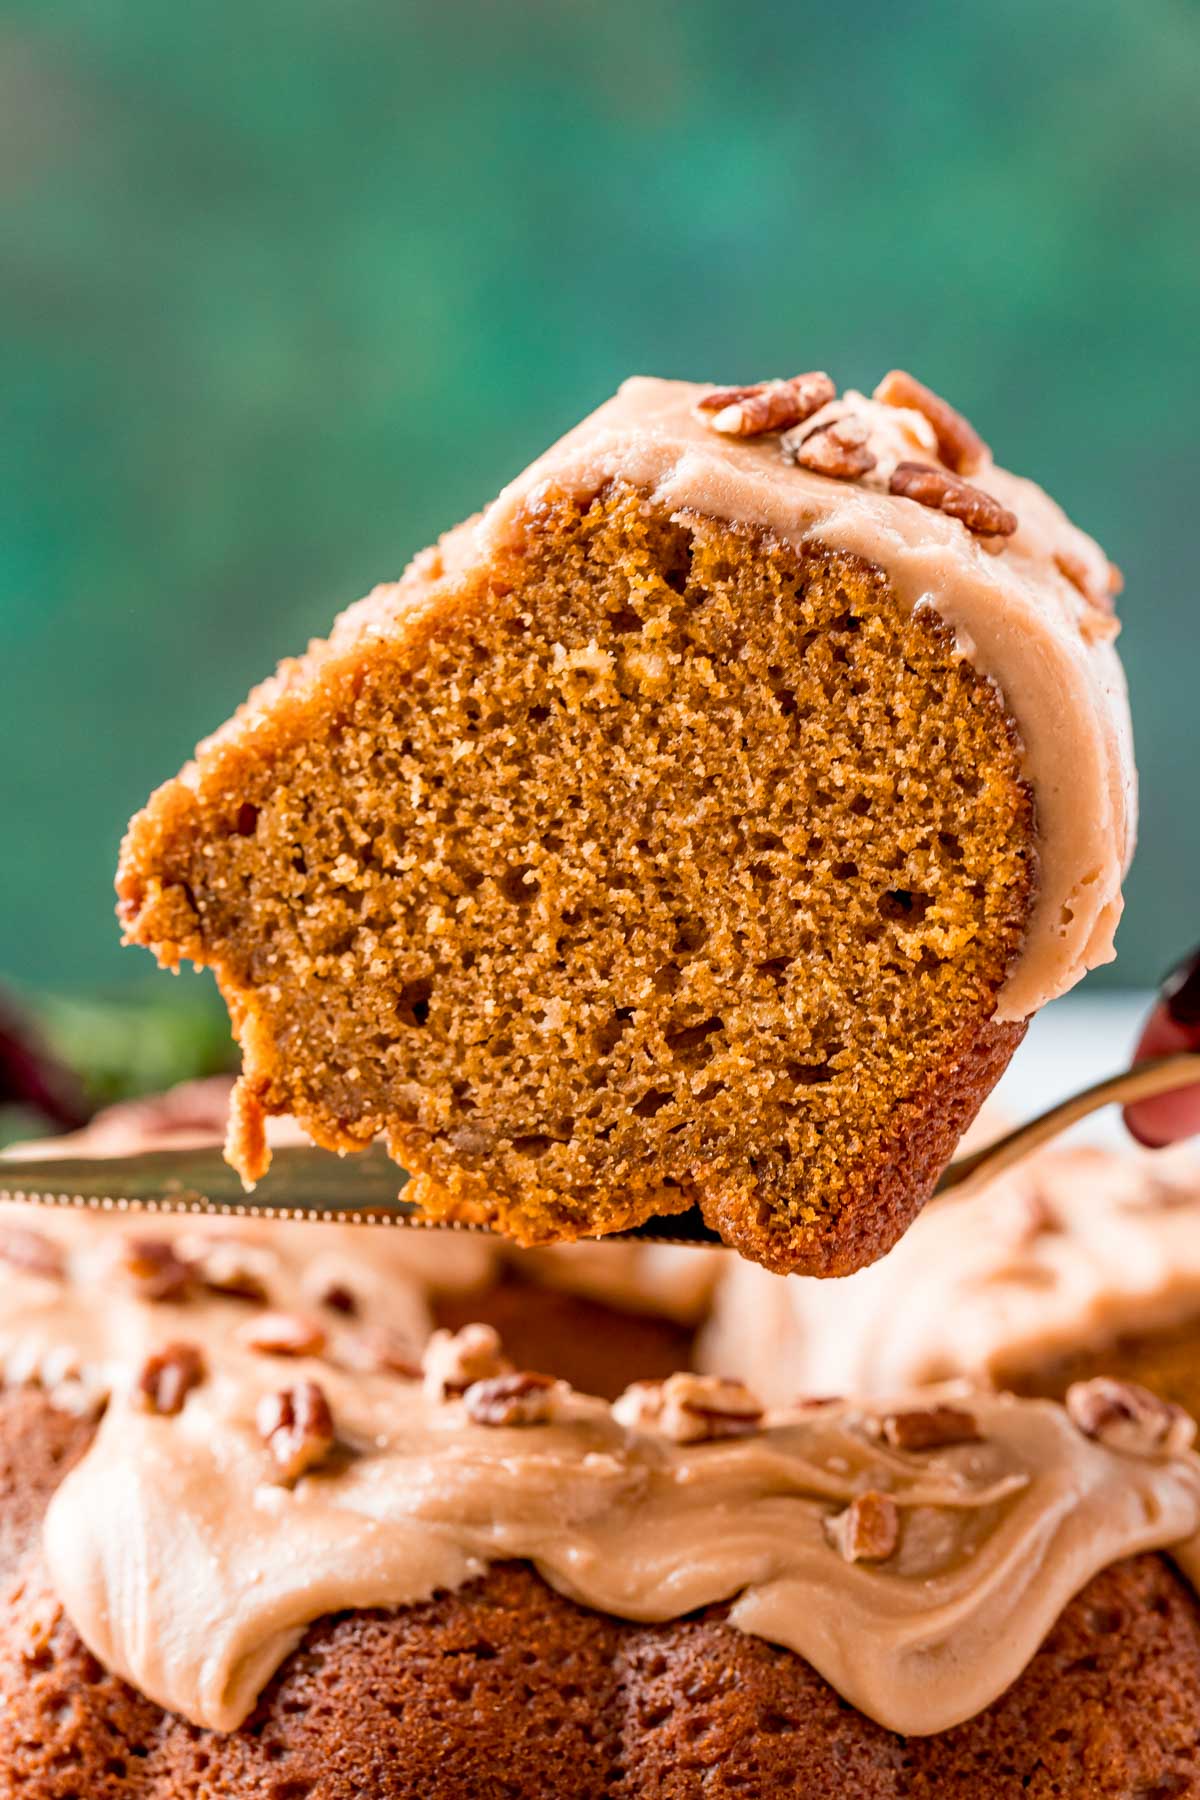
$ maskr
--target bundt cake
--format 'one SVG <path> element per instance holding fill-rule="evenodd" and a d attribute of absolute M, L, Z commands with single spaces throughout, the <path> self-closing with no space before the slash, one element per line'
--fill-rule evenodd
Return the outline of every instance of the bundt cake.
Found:
<path fill-rule="evenodd" d="M 745 1378 L 773 1405 L 803 1394 L 878 1393 L 956 1378 L 1030 1394 L 1062 1398 L 1072 1382 L 1101 1375 L 1131 1379 L 1194 1413 L 1200 1412 L 1200 1157 L 1193 1146 L 1163 1152 L 1080 1146 L 1045 1150 L 974 1193 L 943 1195 L 927 1208 L 903 1242 L 883 1261 L 833 1285 L 779 1280 L 737 1259 L 729 1259 L 697 1350 L 698 1364 Z"/>
<path fill-rule="evenodd" d="M 131 823 L 116 884 L 126 940 L 214 969 L 243 1049 L 229 1155 L 249 1181 L 265 1168 L 264 1115 L 290 1113 L 320 1145 L 355 1151 L 382 1133 L 430 1213 L 486 1220 L 527 1245 L 600 1234 L 697 1203 L 726 1242 L 775 1270 L 844 1274 L 887 1251 L 912 1218 L 1038 1005 L 1109 955 L 1134 819 L 1128 726 L 1107 559 L 1036 486 L 1000 470 L 967 422 L 910 377 L 893 372 L 869 400 L 816 374 L 731 391 L 636 379 L 472 519 L 339 619 L 329 640 L 281 667 Z"/>
<path fill-rule="evenodd" d="M 376 1315 L 378 1235 L 333 1233 L 340 1298 L 279 1226 L 263 1259 L 246 1240 L 133 1236 L 129 1220 L 58 1215 L 33 1223 L 11 1210 L 0 1234 L 0 1791 L 27 1800 L 361 1800 L 489 1800 L 741 1796 L 1117 1796 L 1184 1795 L 1200 1783 L 1200 1471 L 1187 1415 L 1134 1386 L 1108 1380 L 1076 1384 L 1065 1405 L 957 1388 L 767 1412 L 739 1381 L 688 1373 L 634 1384 L 611 1406 L 541 1372 L 512 1368 L 487 1326 L 437 1331 L 412 1363 Z"/>

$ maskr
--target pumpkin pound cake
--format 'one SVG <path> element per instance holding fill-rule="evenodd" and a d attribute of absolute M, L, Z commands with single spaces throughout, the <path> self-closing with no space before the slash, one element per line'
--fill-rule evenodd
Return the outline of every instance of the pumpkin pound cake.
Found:
<path fill-rule="evenodd" d="M 769 1410 L 740 1382 L 685 1373 L 633 1384 L 611 1404 L 507 1359 L 495 1334 L 478 1325 L 430 1336 L 417 1364 L 388 1335 L 387 1280 L 368 1233 L 258 1225 L 250 1238 L 215 1220 L 149 1241 L 119 1217 L 56 1216 L 40 1234 L 13 1208 L 0 1222 L 0 1794 L 26 1800 L 623 1800 L 854 1796 L 856 1800 L 1129 1800 L 1195 1794 L 1200 1783 L 1200 1465 L 1186 1413 L 1124 1382 L 1077 1382 L 1061 1405 L 953 1388 Z"/>
<path fill-rule="evenodd" d="M 771 1268 L 832 1276 L 871 1262 L 902 1234 L 1041 1003 L 1109 955 L 1132 832 L 1132 766 L 1107 559 L 1036 487 L 1000 470 L 966 422 L 911 378 L 893 373 L 869 400 L 814 374 L 733 391 L 636 379 L 471 520 L 339 619 L 329 639 L 279 669 L 131 823 L 117 881 L 126 939 L 214 969 L 244 1053 L 231 1121 L 230 1158 L 249 1181 L 265 1169 L 264 1116 L 290 1113 L 318 1144 L 352 1152 L 382 1134 L 428 1212 L 489 1222 L 525 1244 L 602 1234 L 696 1204 L 725 1241 Z"/>

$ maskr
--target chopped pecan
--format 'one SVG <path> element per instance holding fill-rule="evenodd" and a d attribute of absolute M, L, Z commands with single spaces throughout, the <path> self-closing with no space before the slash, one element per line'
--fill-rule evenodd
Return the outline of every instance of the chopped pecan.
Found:
<path fill-rule="evenodd" d="M 121 1247 L 120 1267 L 140 1299 L 153 1302 L 179 1301 L 185 1298 L 192 1279 L 192 1266 L 179 1255 L 171 1241 L 147 1236 L 126 1237 Z"/>
<path fill-rule="evenodd" d="M 703 412 L 719 412 L 729 406 L 739 404 L 759 396 L 770 387 L 781 387 L 786 384 L 781 378 L 771 382 L 761 382 L 738 386 L 720 387 L 707 390 L 696 402 L 697 409 Z"/>
<path fill-rule="evenodd" d="M 1069 1417 L 1082 1433 L 1113 1449 L 1143 1456 L 1180 1455 L 1190 1449 L 1196 1437 L 1196 1422 L 1181 1406 L 1165 1400 L 1140 1385 L 1107 1377 L 1073 1383 L 1066 1392 L 1065 1403 Z"/>
<path fill-rule="evenodd" d="M 932 427 L 936 438 L 939 457 L 948 468 L 960 475 L 969 475 L 989 460 L 990 453 L 987 446 L 969 422 L 951 405 L 910 374 L 901 370 L 891 370 L 874 389 L 873 399 L 882 403 L 919 412 Z"/>
<path fill-rule="evenodd" d="M 502 1354 L 499 1336 L 491 1325 L 467 1324 L 457 1332 L 441 1329 L 433 1333 L 422 1356 L 422 1370 L 427 1391 L 433 1399 L 442 1399 L 461 1394 L 472 1384 L 511 1371 L 511 1364 Z"/>
<path fill-rule="evenodd" d="M 945 470 L 917 462 L 902 462 L 897 465 L 890 478 L 889 489 L 891 493 L 910 499 L 958 519 L 972 532 L 987 537 L 1004 537 L 1016 532 L 1018 525 L 1018 517 L 989 494 Z"/>
<path fill-rule="evenodd" d="M 847 1562 L 886 1560 L 895 1551 L 899 1538 L 899 1510 L 891 1495 L 870 1489 L 856 1497 L 844 1511 L 826 1520 L 827 1535 Z"/>
<path fill-rule="evenodd" d="M 1090 573 L 1088 565 L 1084 558 L 1070 551 L 1061 550 L 1053 552 L 1053 560 L 1060 573 L 1089 601 L 1094 601 L 1093 593 L 1089 578 Z"/>
<path fill-rule="evenodd" d="M 139 1373 L 136 1391 L 137 1402 L 143 1410 L 170 1417 L 179 1413 L 189 1392 L 203 1381 L 206 1371 L 203 1357 L 198 1347 L 187 1342 L 173 1342 L 150 1354 Z"/>
<path fill-rule="evenodd" d="M 1106 565 L 1106 574 L 1103 586 L 1099 585 L 1086 559 L 1069 550 L 1060 550 L 1053 553 L 1053 561 L 1060 572 L 1076 589 L 1089 604 L 1109 615 L 1114 609 L 1114 591 L 1110 585 L 1107 570 L 1111 565 Z"/>
<path fill-rule="evenodd" d="M 412 1343 L 400 1333 L 386 1326 L 370 1325 L 343 1335 L 338 1346 L 338 1362 L 359 1374 L 388 1373 L 411 1379 L 418 1379 L 422 1373 L 420 1363 L 415 1359 Z"/>
<path fill-rule="evenodd" d="M 244 1348 L 265 1354 L 289 1357 L 319 1356 L 325 1348 L 327 1340 L 325 1328 L 319 1321 L 297 1314 L 269 1310 L 257 1315 L 238 1328 L 235 1339 Z"/>
<path fill-rule="evenodd" d="M 306 1381 L 260 1399 L 255 1421 L 276 1466 L 280 1482 L 290 1484 L 327 1457 L 335 1442 L 332 1413 L 323 1389 L 316 1382 Z"/>
<path fill-rule="evenodd" d="M 513 1426 L 546 1423 L 554 1416 L 556 1402 L 566 1386 L 551 1376 L 530 1372 L 520 1372 L 501 1375 L 478 1381 L 467 1388 L 463 1398 L 468 1415 L 474 1423 L 489 1426 Z"/>
<path fill-rule="evenodd" d="M 14 1224 L 4 1226 L 0 1231 L 0 1259 L 22 1273 L 57 1281 L 64 1279 L 66 1272 L 65 1258 L 59 1246 L 50 1238 L 36 1229 Z"/>
<path fill-rule="evenodd" d="M 773 380 L 735 388 L 712 389 L 697 400 L 698 410 L 711 415 L 708 421 L 721 434 L 746 437 L 786 430 L 799 424 L 836 397 L 836 388 L 827 374 L 814 371 L 783 380 Z"/>
<path fill-rule="evenodd" d="M 868 427 L 863 421 L 850 413 L 806 434 L 790 433 L 783 441 L 781 447 L 786 460 L 813 471 L 840 480 L 857 480 L 875 467 L 877 459 L 868 446 Z"/>
<path fill-rule="evenodd" d="M 886 1442 L 894 1448 L 906 1451 L 921 1451 L 979 1441 L 980 1435 L 974 1414 L 962 1409 L 940 1405 L 925 1409 L 914 1409 L 887 1415 L 882 1422 L 882 1434 Z"/>
<path fill-rule="evenodd" d="M 758 1399 L 738 1380 L 680 1372 L 662 1382 L 636 1381 L 613 1403 L 612 1414 L 626 1428 L 655 1431 L 679 1444 L 708 1441 L 746 1435 L 760 1429 L 764 1411 Z"/>
<path fill-rule="evenodd" d="M 1086 643 L 1111 642 L 1120 634 L 1121 625 L 1114 611 L 1105 610 L 1092 606 L 1078 621 L 1080 634 Z"/>
<path fill-rule="evenodd" d="M 638 1380 L 628 1386 L 612 1404 L 612 1413 L 617 1422 L 631 1430 L 654 1430 L 660 1425 L 663 1408 L 663 1382 L 655 1380 Z"/>

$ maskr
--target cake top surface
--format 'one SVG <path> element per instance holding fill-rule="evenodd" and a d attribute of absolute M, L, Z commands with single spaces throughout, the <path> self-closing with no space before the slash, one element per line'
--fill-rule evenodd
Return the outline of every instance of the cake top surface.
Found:
<path fill-rule="evenodd" d="M 956 1389 L 766 1411 L 741 1383 L 692 1374 L 634 1387 L 612 1406 L 535 1373 L 509 1370 L 488 1327 L 433 1334 L 417 1364 L 376 1242 L 319 1227 L 272 1233 L 270 1246 L 222 1223 L 185 1239 L 130 1237 L 129 1221 L 54 1217 L 39 1237 L 14 1208 L 5 1214 L 0 1284 L 7 1379 L 39 1379 L 58 1403 L 104 1408 L 92 1445 L 55 1493 L 43 1541 L 54 1588 L 83 1640 L 105 1665 L 172 1711 L 217 1730 L 235 1726 L 313 1618 L 348 1608 L 411 1603 L 473 1579 L 495 1560 L 524 1558 L 567 1597 L 623 1618 L 660 1621 L 728 1600 L 732 1624 L 803 1654 L 853 1706 L 904 1733 L 936 1732 L 981 1710 L 1017 1677 L 1067 1600 L 1100 1568 L 1146 1548 L 1169 1547 L 1187 1572 L 1200 1573 L 1200 1470 L 1183 1413 L 1124 1383 L 1082 1383 L 1069 1408 Z M 359 1296 L 354 1318 L 330 1310 L 331 1282 Z"/>
<path fill-rule="evenodd" d="M 448 570 L 514 541 L 549 493 L 585 496 L 617 477 L 646 489 L 658 504 L 763 529 L 786 541 L 817 540 L 882 568 L 903 604 L 931 608 L 954 630 L 961 653 L 997 684 L 1024 740 L 1024 771 L 1037 799 L 1040 867 L 1038 897 L 1024 947 L 999 1000 L 998 1020 L 1023 1018 L 1112 956 L 1124 872 L 1132 852 L 1137 812 L 1131 734 L 1123 674 L 1113 646 L 1112 590 L 1120 580 L 1102 552 L 1036 484 L 1001 469 L 968 426 L 918 384 L 897 387 L 891 375 L 875 392 L 916 398 L 925 409 L 846 391 L 792 428 L 747 435 L 719 427 L 728 415 L 707 405 L 713 391 L 697 384 L 636 378 L 520 475 L 479 519 L 449 536 L 439 554 Z M 890 490 L 916 465 L 933 475 L 944 501 L 979 524 L 1003 523 L 1004 532 L 977 531 L 930 501 Z M 810 454 L 812 442 L 829 443 L 831 431 L 844 439 L 840 466 Z M 948 435 L 939 407 L 969 436 Z M 978 511 L 957 492 L 963 486 L 981 497 Z"/>
<path fill-rule="evenodd" d="M 834 1282 L 783 1282 L 741 1262 L 728 1266 L 700 1352 L 703 1363 L 744 1374 L 771 1400 L 785 1393 L 872 1392 L 960 1377 L 990 1385 L 1087 1346 L 1101 1347 L 1124 1334 L 1167 1328 L 1200 1310 L 1200 1157 L 1192 1145 L 1161 1152 L 1081 1146 L 1047 1149 L 973 1193 L 944 1195 L 929 1205 L 890 1255 L 868 1269 Z"/>

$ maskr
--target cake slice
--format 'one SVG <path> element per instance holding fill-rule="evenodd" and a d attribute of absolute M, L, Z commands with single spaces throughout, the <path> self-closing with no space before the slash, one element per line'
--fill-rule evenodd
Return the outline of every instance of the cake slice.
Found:
<path fill-rule="evenodd" d="M 353 1152 L 382 1134 L 431 1214 L 487 1220 L 525 1244 L 606 1233 L 695 1203 L 728 1244 L 774 1269 L 840 1275 L 881 1256 L 907 1227 L 1038 1006 L 1109 955 L 1133 826 L 1132 765 L 1108 560 L 1038 488 L 999 469 L 967 422 L 912 378 L 893 372 L 869 400 L 816 374 L 734 390 L 636 379 L 469 521 L 341 617 L 329 638 L 279 669 L 132 822 L 120 859 L 118 908 L 128 941 L 214 969 L 244 1053 L 229 1135 L 231 1159 L 249 1181 L 265 1168 L 264 1116 L 290 1113 L 318 1144 Z"/>

